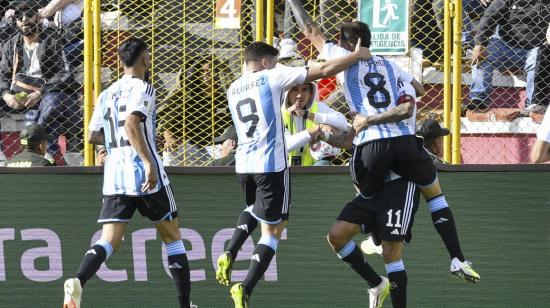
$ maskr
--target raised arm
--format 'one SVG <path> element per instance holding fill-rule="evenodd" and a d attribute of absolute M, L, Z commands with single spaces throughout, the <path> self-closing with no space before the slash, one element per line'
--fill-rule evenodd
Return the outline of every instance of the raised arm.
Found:
<path fill-rule="evenodd" d="M 315 24 L 312 18 L 306 11 L 303 6 L 302 1 L 298 0 L 287 0 L 288 5 L 289 4 L 295 19 L 307 38 L 308 38 L 319 52 L 322 50 L 323 46 L 326 41 L 326 37 Z"/>
<path fill-rule="evenodd" d="M 425 89 L 421 83 L 415 79 L 413 78 L 411 82 L 411 84 L 415 91 L 417 97 L 421 97 L 425 95 L 426 93 Z"/>
<path fill-rule="evenodd" d="M 325 78 L 333 76 L 345 70 L 355 63 L 360 60 L 369 60 L 372 56 L 369 49 L 361 46 L 361 39 L 359 39 L 356 46 L 355 51 L 345 56 L 329 60 L 328 61 L 315 64 L 309 67 L 308 73 L 304 83 L 312 82 L 321 78 Z"/>
<path fill-rule="evenodd" d="M 43 18 L 47 18 L 53 16 L 56 12 L 61 10 L 63 9 L 70 4 L 76 2 L 73 0 L 53 0 L 49 3 L 43 8 L 39 10 L 39 16 Z"/>

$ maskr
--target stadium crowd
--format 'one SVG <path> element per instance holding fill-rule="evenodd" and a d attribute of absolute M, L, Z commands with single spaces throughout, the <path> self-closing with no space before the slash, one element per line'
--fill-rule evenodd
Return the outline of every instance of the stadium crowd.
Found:
<path fill-rule="evenodd" d="M 25 138 L 8 138 L 8 132 L 19 132 L 28 125 L 36 124 L 44 128 L 48 138 L 45 157 L 58 165 L 82 165 L 83 124 L 82 66 L 83 58 L 82 13 L 84 4 L 82 0 L 2 0 L 0 8 L 0 51 L 0 118 L 14 117 L 16 124 L 11 127 L 0 127 L 0 160 L 11 158 L 24 147 L 10 144 Z M 464 109 L 483 112 L 500 104 L 492 102 L 493 71 L 508 72 L 526 76 L 526 100 L 522 105 L 525 116 L 531 113 L 544 114 L 550 100 L 550 3 L 540 0 L 523 1 L 515 0 L 471 0 L 463 2 L 464 25 L 462 35 L 463 53 L 472 64 L 472 77 L 468 99 L 464 99 Z M 224 159 L 234 150 L 237 140 L 230 139 L 231 119 L 227 106 L 226 91 L 238 72 L 231 68 L 233 59 L 225 59 L 211 52 L 197 53 L 180 68 L 176 82 L 163 85 L 166 95 L 157 95 L 159 124 L 157 137 L 164 164 L 168 166 L 215 166 L 231 164 L 232 159 Z M 349 154 L 320 140 L 324 134 L 349 129 L 350 115 L 340 109 L 343 96 L 333 77 L 318 82 L 290 90 L 282 107 L 288 138 L 289 162 L 294 165 L 327 165 L 344 163 Z M 443 1 L 415 0 L 411 7 L 411 47 L 422 49 L 426 59 L 434 66 L 442 60 Z M 275 1 L 276 9 L 275 44 L 281 52 L 281 63 L 297 61 L 303 64 L 312 55 L 299 39 L 300 32 L 285 1 Z M 311 11 L 320 6 L 320 26 L 329 38 L 336 39 L 340 23 L 357 15 L 357 2 L 343 0 L 322 0 L 317 3 L 305 2 L 305 9 Z M 241 26 L 247 34 L 240 37 L 243 47 L 252 41 L 252 12 L 255 8 L 252 1 L 243 1 L 243 15 Z M 11 148 L 8 158 L 1 154 Z M 111 3 L 106 0 L 104 10 Z M 114 9 L 123 10 L 123 5 Z"/>

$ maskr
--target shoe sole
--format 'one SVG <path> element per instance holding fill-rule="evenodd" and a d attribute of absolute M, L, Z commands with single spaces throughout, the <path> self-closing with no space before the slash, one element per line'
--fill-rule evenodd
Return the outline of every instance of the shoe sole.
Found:
<path fill-rule="evenodd" d="M 477 283 L 480 279 L 480 277 L 477 277 L 465 274 L 462 270 L 458 270 L 460 271 L 451 271 L 451 275 L 452 274 L 455 276 L 462 278 L 465 282 L 472 283 Z"/>
<path fill-rule="evenodd" d="M 231 282 L 231 270 L 232 266 L 231 261 L 228 260 L 228 258 L 223 258 L 225 259 L 218 260 L 218 268 L 216 272 L 216 278 L 217 280 L 220 284 L 228 286 Z"/>

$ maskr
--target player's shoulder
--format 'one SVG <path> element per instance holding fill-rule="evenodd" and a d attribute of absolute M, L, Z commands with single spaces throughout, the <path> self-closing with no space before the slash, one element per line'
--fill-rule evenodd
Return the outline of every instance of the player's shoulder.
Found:
<path fill-rule="evenodd" d="M 132 87 L 132 91 L 136 91 L 137 93 L 141 93 L 151 97 L 154 95 L 155 91 L 154 87 L 152 85 L 145 81 L 141 79 L 132 77 L 128 82 Z"/>

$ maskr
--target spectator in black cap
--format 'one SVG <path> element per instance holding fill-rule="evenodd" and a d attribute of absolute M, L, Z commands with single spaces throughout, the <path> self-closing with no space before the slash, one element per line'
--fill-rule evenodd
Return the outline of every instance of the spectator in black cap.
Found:
<path fill-rule="evenodd" d="M 446 164 L 446 162 L 442 159 L 443 153 L 443 136 L 446 136 L 450 134 L 450 132 L 447 128 L 441 127 L 439 123 L 432 119 L 426 119 L 422 124 L 418 132 L 418 135 L 423 138 L 424 146 L 428 151 L 434 162 Z"/>
<path fill-rule="evenodd" d="M 221 144 L 221 157 L 211 162 L 210 166 L 235 166 L 235 152 L 238 143 L 238 139 L 235 127 L 236 126 L 230 125 L 225 130 L 221 136 L 215 138 L 214 141 L 215 144 Z"/>
<path fill-rule="evenodd" d="M 7 161 L 7 167 L 27 167 L 50 166 L 54 166 L 55 164 L 43 157 L 46 153 L 48 136 L 44 128 L 38 125 L 34 124 L 24 128 L 21 132 L 20 141 L 23 148 L 23 151 Z"/>

